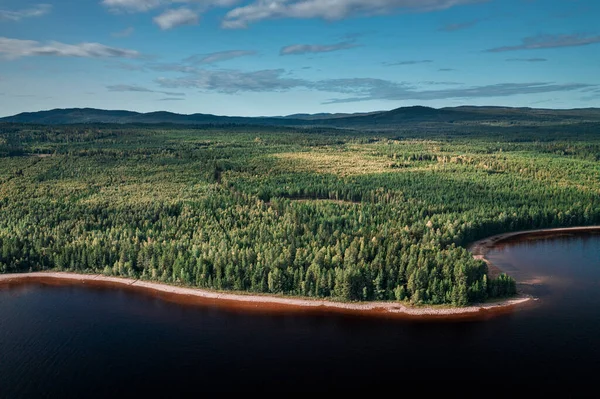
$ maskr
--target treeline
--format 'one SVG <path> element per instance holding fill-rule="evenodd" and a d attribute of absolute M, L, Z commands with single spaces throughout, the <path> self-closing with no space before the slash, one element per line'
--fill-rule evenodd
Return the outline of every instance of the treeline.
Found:
<path fill-rule="evenodd" d="M 8 132 L 0 135 L 0 157 L 7 157 L 22 156 L 25 152 L 20 139 L 18 132 Z"/>
<path fill-rule="evenodd" d="M 100 273 L 191 285 L 221 290 L 236 290 L 317 297 L 332 297 L 345 300 L 409 300 L 414 303 L 463 305 L 484 300 L 489 296 L 503 296 L 502 284 L 487 280 L 487 266 L 462 248 L 451 246 L 443 249 L 435 245 L 419 245 L 410 231 L 379 233 L 372 231 L 353 235 L 341 233 L 341 229 L 353 230 L 360 216 L 351 210 L 347 217 L 336 217 L 333 213 L 335 206 L 326 206 L 326 212 L 308 211 L 309 206 L 288 203 L 276 206 L 286 214 L 279 214 L 263 205 L 254 210 L 246 202 L 244 216 L 215 206 L 219 202 L 212 199 L 211 203 L 165 207 L 149 206 L 143 209 L 94 209 L 71 207 L 68 220 L 61 220 L 67 214 L 66 209 L 52 217 L 39 220 L 45 228 L 31 225 L 10 238 L 0 234 L 0 271 L 5 272 L 52 269 Z"/>

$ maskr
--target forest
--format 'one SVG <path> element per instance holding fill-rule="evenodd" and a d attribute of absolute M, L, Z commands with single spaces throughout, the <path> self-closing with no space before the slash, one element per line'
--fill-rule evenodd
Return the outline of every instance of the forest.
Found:
<path fill-rule="evenodd" d="M 49 126 L 0 123 L 0 273 L 54 270 L 122 276 L 209 289 L 324 298 L 345 301 L 401 301 L 413 304 L 461 306 L 516 294 L 516 281 L 505 275 L 491 277 L 484 262 L 474 259 L 464 247 L 477 239 L 504 232 L 538 228 L 600 224 L 600 136 L 596 125 L 568 125 L 549 128 L 474 126 L 439 131 L 399 129 L 382 132 L 326 128 L 297 128 L 230 125 L 182 126 L 160 125 L 87 125 Z"/>

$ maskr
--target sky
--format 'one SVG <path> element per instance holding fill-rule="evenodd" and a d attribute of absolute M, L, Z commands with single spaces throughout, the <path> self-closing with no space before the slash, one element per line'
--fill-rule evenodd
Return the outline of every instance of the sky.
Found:
<path fill-rule="evenodd" d="M 490 105 L 547 108 L 573 108 L 600 107 L 600 1 L 596 0 L 41 0 L 0 0 L 0 116 L 57 108 L 85 107 L 146 112 L 161 110 L 182 113 L 206 113 L 222 115 L 263 116 L 329 112 L 366 112 L 416 105 L 439 107 L 466 105 Z"/>

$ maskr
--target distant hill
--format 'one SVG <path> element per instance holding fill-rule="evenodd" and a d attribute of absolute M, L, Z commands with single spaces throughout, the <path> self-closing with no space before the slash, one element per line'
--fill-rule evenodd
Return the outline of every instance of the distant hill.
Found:
<path fill-rule="evenodd" d="M 281 124 L 290 124 L 279 118 L 257 118 L 237 117 L 219 116 L 208 114 L 195 114 L 187 115 L 163 111 L 144 113 L 116 110 L 106 110 L 87 108 L 75 108 L 71 109 L 58 109 L 18 114 L 10 117 L 0 118 L 0 122 L 58 125 L 65 124 L 88 124 L 97 123 L 128 124 L 132 123 L 141 124 L 159 124 L 163 123 L 182 124 Z"/>
<path fill-rule="evenodd" d="M 164 123 L 194 125 L 217 124 L 237 124 L 283 126 L 316 126 L 350 128 L 386 128 L 409 124 L 443 123 L 448 124 L 493 124 L 497 125 L 559 123 L 600 122 L 600 109 L 596 108 L 561 110 L 524 108 L 463 106 L 459 107 L 438 109 L 420 106 L 398 108 L 390 111 L 349 114 L 297 114 L 281 117 L 233 117 L 199 113 L 187 115 L 162 111 L 145 113 L 117 110 L 106 110 L 86 108 L 62 109 L 25 113 L 8 117 L 0 118 L 0 122 L 56 125 L 63 124 L 85 124 L 100 123 L 123 124 L 160 124 Z"/>
<path fill-rule="evenodd" d="M 363 116 L 377 114 L 387 112 L 385 111 L 375 111 L 377 112 L 355 113 L 328 113 L 306 114 L 294 114 L 282 117 L 288 119 L 313 120 L 319 120 L 334 119 L 352 117 L 359 116 Z"/>
<path fill-rule="evenodd" d="M 600 122 L 600 108 L 560 110 L 523 108 L 495 107 L 480 107 L 468 106 L 438 109 L 420 106 L 398 108 L 390 111 L 357 116 L 352 116 L 337 119 L 334 123 L 346 126 L 354 125 L 363 126 L 379 126 L 424 123 L 495 124 L 531 124 L 577 122 Z"/>
<path fill-rule="evenodd" d="M 550 119 L 554 120 L 575 119 L 580 119 L 590 121 L 600 121 L 600 108 L 566 109 L 544 109 L 532 108 L 490 107 L 461 106 L 453 108 L 442 108 L 442 110 L 451 110 L 470 114 L 472 118 L 476 115 L 480 117 L 492 118 L 494 117 L 502 119 Z"/>

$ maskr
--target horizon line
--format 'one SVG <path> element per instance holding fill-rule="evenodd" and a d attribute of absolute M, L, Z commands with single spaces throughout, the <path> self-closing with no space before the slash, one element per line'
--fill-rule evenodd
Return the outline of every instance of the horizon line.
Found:
<path fill-rule="evenodd" d="M 128 109 L 112 109 L 88 107 L 63 107 L 47 109 L 42 109 L 35 111 L 23 111 L 15 114 L 5 115 L 0 115 L 0 119 L 15 117 L 24 114 L 31 114 L 44 112 L 74 110 L 90 110 L 112 112 L 127 112 L 140 114 L 144 115 L 161 112 L 183 116 L 200 115 L 236 118 L 283 118 L 298 115 L 305 115 L 309 116 L 320 115 L 346 115 L 350 116 L 354 115 L 384 113 L 402 109 L 419 108 L 424 108 L 436 110 L 444 110 L 464 108 L 476 108 L 480 109 L 491 108 L 500 109 L 498 108 L 511 109 L 536 110 L 565 111 L 588 110 L 600 109 L 600 107 L 558 108 L 540 108 L 524 106 L 520 107 L 514 106 L 492 105 L 465 105 L 441 107 L 434 107 L 417 104 L 413 105 L 405 106 L 384 110 L 372 111 L 340 112 L 318 112 L 314 113 L 302 112 L 297 112 L 285 115 L 274 115 L 270 116 L 266 115 L 247 116 L 215 114 L 198 112 L 192 113 L 181 113 L 160 109 L 145 112 Z"/>

